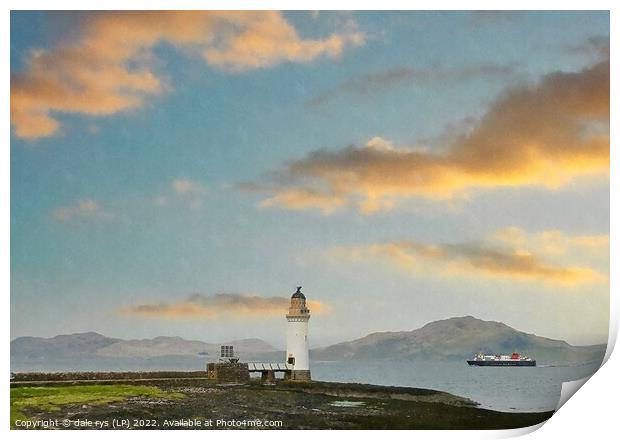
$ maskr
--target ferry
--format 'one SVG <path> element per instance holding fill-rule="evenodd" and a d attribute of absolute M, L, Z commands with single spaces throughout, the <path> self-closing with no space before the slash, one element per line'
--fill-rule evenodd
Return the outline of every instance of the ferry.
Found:
<path fill-rule="evenodd" d="M 472 359 L 467 360 L 468 365 L 473 366 L 495 366 L 499 367 L 510 366 L 520 367 L 531 366 L 536 366 L 536 360 L 532 359 L 529 357 L 521 355 L 515 351 L 512 355 L 505 355 L 495 354 L 491 355 L 479 353 Z"/>

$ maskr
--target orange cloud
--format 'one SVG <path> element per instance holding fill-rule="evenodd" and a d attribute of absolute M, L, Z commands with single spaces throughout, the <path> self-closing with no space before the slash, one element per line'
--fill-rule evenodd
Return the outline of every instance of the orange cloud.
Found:
<path fill-rule="evenodd" d="M 77 218 L 88 218 L 108 220 L 114 218 L 113 214 L 103 209 L 97 202 L 92 199 L 81 199 L 68 206 L 56 208 L 52 213 L 54 218 L 59 221 L 68 221 Z"/>
<path fill-rule="evenodd" d="M 346 47 L 364 44 L 364 35 L 356 30 L 350 21 L 340 33 L 335 33 L 324 39 L 302 39 L 279 11 L 119 11 L 91 13 L 80 25 L 81 32 L 75 43 L 63 45 L 50 51 L 34 50 L 28 59 L 25 71 L 11 76 L 11 122 L 18 137 L 33 139 L 54 135 L 60 126 L 53 113 L 79 113 L 95 116 L 108 115 L 142 106 L 147 97 L 160 94 L 167 89 L 166 82 L 154 70 L 152 49 L 161 42 L 167 42 L 187 53 L 202 56 L 208 64 L 220 70 L 236 72 L 267 67 L 283 62 L 308 62 L 320 56 L 338 57 Z"/>
<path fill-rule="evenodd" d="M 284 316 L 290 304 L 290 299 L 285 297 L 265 297 L 250 295 L 221 293 L 213 295 L 194 294 L 183 301 L 175 303 L 145 303 L 121 308 L 119 313 L 127 315 L 137 315 L 150 318 L 183 319 L 256 318 L 276 316 Z M 314 301 L 309 301 L 308 305 L 312 313 L 326 313 L 331 309 L 326 304 Z"/>
<path fill-rule="evenodd" d="M 413 197 L 444 199 L 466 194 L 472 190 L 503 186 L 514 187 L 534 185 L 556 189 L 579 175 L 609 175 L 609 61 L 605 60 L 578 72 L 549 74 L 537 85 L 520 87 L 509 91 L 493 103 L 486 113 L 468 134 L 456 137 L 446 149 L 436 152 L 418 148 L 394 148 L 388 141 L 373 139 L 364 147 L 351 146 L 338 150 L 321 149 L 310 153 L 304 158 L 290 162 L 277 173 L 273 183 L 264 184 L 263 189 L 274 194 L 266 205 L 294 209 L 324 208 L 332 198 L 335 206 L 352 204 L 365 213 L 392 207 L 400 198 Z M 295 198 L 287 197 L 293 191 Z"/>
<path fill-rule="evenodd" d="M 429 244 L 412 241 L 401 241 L 346 248 L 342 247 L 333 249 L 332 256 L 348 261 L 357 262 L 375 259 L 383 263 L 394 264 L 400 269 L 416 275 L 422 274 L 438 277 L 474 277 L 499 278 L 520 281 L 536 281 L 567 286 L 573 286 L 604 281 L 607 277 L 595 269 L 585 266 L 567 266 L 549 263 L 545 253 L 535 254 L 523 249 L 505 246 L 505 243 L 491 240 L 477 243 Z M 582 240 L 578 236 L 574 243 L 578 243 Z"/>
<path fill-rule="evenodd" d="M 580 235 L 570 236 L 559 230 L 546 230 L 538 233 L 532 234 L 519 228 L 511 227 L 499 230 L 492 234 L 492 239 L 499 242 L 507 244 L 516 249 L 533 251 L 552 256 L 562 256 L 572 253 L 595 255 L 600 255 L 608 258 L 609 254 L 609 235 L 605 234 L 587 235 Z"/>
<path fill-rule="evenodd" d="M 291 209 L 300 210 L 310 208 L 316 208 L 322 211 L 325 215 L 330 214 L 337 208 L 347 203 L 344 198 L 335 197 L 331 195 L 326 195 L 319 192 L 303 188 L 298 189 L 291 189 L 277 193 L 274 197 L 260 201 L 259 207 L 286 206 Z"/>

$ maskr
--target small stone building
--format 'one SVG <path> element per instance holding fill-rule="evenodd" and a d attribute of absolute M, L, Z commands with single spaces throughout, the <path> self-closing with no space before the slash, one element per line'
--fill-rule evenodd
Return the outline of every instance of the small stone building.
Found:
<path fill-rule="evenodd" d="M 222 383 L 246 383 L 250 381 L 250 376 L 247 363 L 207 363 L 207 377 Z"/>

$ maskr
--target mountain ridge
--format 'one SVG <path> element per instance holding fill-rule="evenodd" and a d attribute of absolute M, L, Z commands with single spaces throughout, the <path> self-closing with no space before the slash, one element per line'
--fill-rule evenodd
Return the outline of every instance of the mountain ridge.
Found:
<path fill-rule="evenodd" d="M 111 338 L 95 332 L 82 332 L 77 333 L 58 335 L 50 338 L 25 336 L 17 338 L 11 341 L 11 358 L 39 359 L 73 357 L 133 358 L 144 359 L 166 356 L 218 356 L 220 345 L 233 345 L 238 352 L 242 354 L 270 352 L 278 350 L 266 342 L 257 338 L 249 338 L 219 343 L 210 343 L 194 340 L 189 340 L 176 336 L 157 336 L 153 338 L 129 339 Z"/>
<path fill-rule="evenodd" d="M 415 330 L 374 332 L 360 338 L 310 350 L 312 360 L 414 360 L 419 359 L 442 360 L 463 360 L 478 352 L 493 353 L 509 353 L 517 351 L 537 359 L 541 363 L 561 362 L 574 363 L 597 359 L 604 354 L 606 345 L 574 346 L 562 340 L 556 340 L 517 330 L 500 321 L 486 321 L 470 316 L 461 316 L 430 322 Z M 205 358 L 218 359 L 220 345 L 233 345 L 243 359 L 266 361 L 283 358 L 283 351 L 258 338 L 249 338 L 219 343 L 211 343 L 195 340 L 187 340 L 177 336 L 158 336 L 153 338 L 133 339 L 111 338 L 95 332 L 84 332 L 46 338 L 34 337 L 20 337 L 11 341 L 11 360 L 25 360 L 45 363 L 47 359 L 152 359 L 168 357 L 187 358 Z"/>
<path fill-rule="evenodd" d="M 597 357 L 604 352 L 605 344 L 588 346 L 573 346 L 562 340 L 557 340 L 519 331 L 499 321 L 485 321 L 469 315 L 430 322 L 415 330 L 391 332 L 375 332 L 360 338 L 312 350 L 311 355 L 314 360 L 342 360 L 349 359 L 360 360 L 383 359 L 464 359 L 478 352 L 493 353 L 509 353 L 517 351 L 539 358 L 544 362 L 554 362 L 558 361 L 577 362 Z"/>

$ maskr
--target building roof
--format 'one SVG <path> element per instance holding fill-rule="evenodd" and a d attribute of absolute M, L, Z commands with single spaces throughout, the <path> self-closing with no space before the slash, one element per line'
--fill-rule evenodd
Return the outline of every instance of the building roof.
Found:
<path fill-rule="evenodd" d="M 304 294 L 301 291 L 301 286 L 298 286 L 297 289 L 297 291 L 293 294 L 291 298 L 300 298 L 305 300 L 306 299 Z"/>

